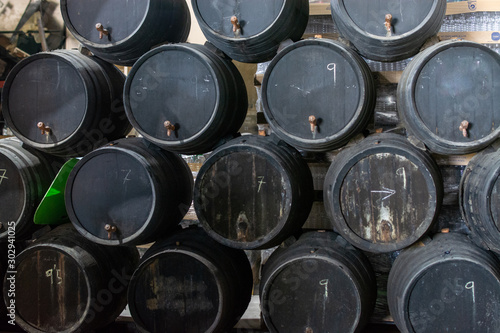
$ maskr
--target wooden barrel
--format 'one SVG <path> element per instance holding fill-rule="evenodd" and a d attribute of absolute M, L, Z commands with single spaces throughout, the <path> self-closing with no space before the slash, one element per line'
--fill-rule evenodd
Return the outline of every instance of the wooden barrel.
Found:
<path fill-rule="evenodd" d="M 242 77 L 237 68 L 228 60 L 222 58 L 204 46 L 191 44 L 177 44 L 162 46 L 150 51 L 135 64 L 127 78 L 124 92 L 125 108 L 127 115 L 134 127 L 148 140 L 168 150 L 186 154 L 199 154 L 208 152 L 225 136 L 238 132 L 246 116 L 248 104 L 246 88 Z"/>
<path fill-rule="evenodd" d="M 155 332 L 225 332 L 233 327 L 245 311 L 249 303 L 253 285 L 251 268 L 244 251 L 228 248 L 214 241 L 199 227 L 193 227 L 178 232 L 154 244 L 143 257 L 131 280 L 128 295 L 129 310 L 140 331 Z"/>
<path fill-rule="evenodd" d="M 472 238 L 478 246 L 500 253 L 500 148 L 489 147 L 472 158 L 464 172 L 461 179 L 459 196 L 462 215 L 472 233 Z"/>
<path fill-rule="evenodd" d="M 375 276 L 369 261 L 363 254 L 334 232 L 322 232 L 312 231 L 304 234 L 294 243 L 287 248 L 280 247 L 270 257 L 263 268 L 260 294 L 262 313 L 268 329 L 272 332 L 300 333 L 307 332 L 361 332 L 373 311 L 377 294 Z"/>
<path fill-rule="evenodd" d="M 16 138 L 9 138 L 0 140 L 0 202 L 3 202 L 0 206 L 0 241 L 7 241 L 9 234 L 17 240 L 29 239 L 38 226 L 34 224 L 33 220 L 35 212 L 38 206 L 52 182 L 60 165 L 43 154 L 35 150 L 27 148 Z"/>
<path fill-rule="evenodd" d="M 396 61 L 405 59 L 417 54 L 425 41 L 439 32 L 446 10 L 446 0 L 421 0 L 417 1 L 409 0 L 387 1 L 359 0 L 331 0 L 331 10 L 333 19 L 341 34 L 351 42 L 364 57 L 379 61 Z"/>
<path fill-rule="evenodd" d="M 324 185 L 324 196 L 325 208 L 335 230 L 355 246 L 363 250 L 376 253 L 397 251 L 415 242 L 426 233 L 437 217 L 443 194 L 443 186 L 440 171 L 430 154 L 415 147 L 402 136 L 394 134 L 378 134 L 369 137 L 358 144 L 345 149 L 336 156 L 327 173 Z"/>
<path fill-rule="evenodd" d="M 95 55 L 111 63 L 128 66 L 132 65 L 138 58 L 155 46 L 168 42 L 176 43 L 186 41 L 190 31 L 191 21 L 189 9 L 185 0 L 135 0 L 131 1 L 113 0 L 100 1 L 96 0 L 91 0 L 83 2 L 78 0 L 61 0 L 61 12 L 66 25 L 75 38 L 86 47 Z"/>
<path fill-rule="evenodd" d="M 193 177 L 186 162 L 179 155 L 161 149 L 138 138 L 117 140 L 87 155 L 77 163 L 68 178 L 65 195 L 66 206 L 70 220 L 79 232 L 92 241 L 103 245 L 142 244 L 152 242 L 175 229 L 188 210 L 192 200 Z"/>
<path fill-rule="evenodd" d="M 301 38 L 306 28 L 309 17 L 309 4 L 307 0 L 250 0 L 234 1 L 230 4 L 224 0 L 215 0 L 211 1 L 201 0 L 191 0 L 194 13 L 201 29 L 207 39 L 231 58 L 240 62 L 255 63 L 271 60 L 278 50 L 280 43 L 288 39 L 296 41 Z"/>
<path fill-rule="evenodd" d="M 418 244 L 402 252 L 400 256 L 396 259 L 389 275 L 387 295 L 390 311 L 398 328 L 403 332 L 497 332 L 499 328 L 498 320 L 500 292 L 500 261 L 495 255 L 476 246 L 463 234 L 437 234 L 431 241 Z"/>
<path fill-rule="evenodd" d="M 125 307 L 127 286 L 131 275 L 137 264 L 139 257 L 137 250 L 132 247 L 103 247 L 88 241 L 79 234 L 70 224 L 66 224 L 43 236 L 17 256 L 15 269 L 16 301 L 16 323 L 25 330 L 29 332 L 87 332 L 107 325 L 115 320 Z M 7 286 L 4 284 L 4 296 L 7 301 L 6 293 Z"/>
<path fill-rule="evenodd" d="M 125 77 L 117 68 L 95 57 L 86 57 L 75 51 L 67 50 L 36 54 L 25 59 L 16 65 L 7 78 L 2 94 L 2 111 L 9 128 L 26 144 L 48 153 L 61 156 L 82 156 L 109 141 L 125 136 L 131 128 L 124 112 L 122 101 L 123 88 Z"/>
<path fill-rule="evenodd" d="M 375 86 L 371 72 L 364 60 L 351 49 L 340 42 L 323 39 L 312 39 L 298 42 L 283 49 L 272 61 L 266 71 L 262 85 L 262 96 L 265 116 L 273 131 L 285 141 L 297 148 L 310 151 L 329 151 L 340 147 L 345 144 L 355 135 L 364 129 L 372 115 L 375 104 Z"/>
<path fill-rule="evenodd" d="M 404 71 L 398 86 L 397 98 L 398 110 L 401 119 L 409 132 L 424 143 L 432 151 L 442 154 L 465 154 L 481 150 L 500 136 L 500 114 L 497 110 L 500 104 L 500 95 L 498 91 L 500 72 L 500 55 L 489 48 L 473 42 L 453 40 L 439 43 L 425 50 L 415 57 Z"/>
<path fill-rule="evenodd" d="M 307 165 L 296 150 L 274 137 L 242 136 L 219 147 L 203 164 L 196 178 L 194 196 L 194 207 L 201 224 L 210 236 L 226 246 L 243 249 L 252 249 L 269 248 L 277 245 L 301 228 L 310 213 L 314 193 L 311 173 Z"/>

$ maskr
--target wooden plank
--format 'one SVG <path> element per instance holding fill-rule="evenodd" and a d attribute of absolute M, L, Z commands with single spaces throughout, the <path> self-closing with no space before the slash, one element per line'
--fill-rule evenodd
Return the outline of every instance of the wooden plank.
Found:
<path fill-rule="evenodd" d="M 463 13 L 479 12 L 500 11 L 500 2 L 497 0 L 476 0 L 478 1 L 472 0 L 474 1 L 464 1 L 449 3 L 447 4 L 447 8 L 446 15 L 465 14 Z"/>
<path fill-rule="evenodd" d="M 374 74 L 377 78 L 379 80 L 379 84 L 397 84 L 399 81 L 403 72 L 401 71 L 383 71 L 379 72 L 375 72 Z"/>
<path fill-rule="evenodd" d="M 260 300 L 258 295 L 253 295 L 247 309 L 243 315 L 240 320 L 235 326 L 235 328 L 240 329 L 264 329 L 265 325 L 262 319 L 260 307 Z"/>
<path fill-rule="evenodd" d="M 327 3 L 311 3 L 310 6 L 310 10 L 309 14 L 310 16 L 317 15 L 331 15 L 331 6 L 329 2 Z"/>
<path fill-rule="evenodd" d="M 469 32 L 442 32 L 438 33 L 438 36 L 441 41 L 453 39 L 459 39 L 471 41 L 478 43 L 485 44 L 498 44 L 500 40 L 500 33 L 493 31 L 473 31 Z"/>
<path fill-rule="evenodd" d="M 438 164 L 439 165 L 463 166 L 467 165 L 471 159 L 473 157 L 477 154 L 475 153 L 470 153 L 472 154 L 462 155 L 445 155 L 433 154 L 433 156 Z"/>

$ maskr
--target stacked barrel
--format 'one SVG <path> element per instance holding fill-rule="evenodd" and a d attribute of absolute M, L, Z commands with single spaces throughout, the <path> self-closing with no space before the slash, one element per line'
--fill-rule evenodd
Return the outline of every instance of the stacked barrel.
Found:
<path fill-rule="evenodd" d="M 88 56 L 76 51 L 57 51 L 37 54 L 17 64 L 4 86 L 2 106 L 6 122 L 18 138 L 0 141 L 0 197 L 7 203 L 2 210 L 0 236 L 7 238 L 10 221 L 15 221 L 17 236 L 31 238 L 34 211 L 65 158 L 81 157 L 67 179 L 64 197 L 70 224 L 60 226 L 38 239 L 16 258 L 18 288 L 17 323 L 28 331 L 88 331 L 105 326 L 119 315 L 127 301 L 136 326 L 146 332 L 224 332 L 234 326 L 249 304 L 253 284 L 250 265 L 244 251 L 274 250 L 262 270 L 259 293 L 264 321 L 271 332 L 360 332 L 367 325 L 380 298 L 386 299 L 396 326 L 403 332 L 496 331 L 500 290 L 499 231 L 500 155 L 498 143 L 500 56 L 483 45 L 465 41 L 444 41 L 420 50 L 439 30 L 446 10 L 446 0 L 407 1 L 331 0 L 332 17 L 342 37 L 340 41 L 321 38 L 300 40 L 309 19 L 308 0 L 250 0 L 237 2 L 192 0 L 194 14 L 208 42 L 204 46 L 185 43 L 191 24 L 186 2 L 170 0 L 124 1 L 60 1 L 68 29 L 94 55 Z M 377 133 L 373 125 L 378 85 L 368 63 L 409 60 L 397 89 L 399 124 L 388 133 Z M 263 112 L 272 132 L 270 136 L 239 135 L 249 105 L 244 81 L 232 60 L 250 63 L 269 62 L 262 83 Z M 442 207 L 448 175 L 436 161 L 436 154 L 449 156 L 477 152 L 465 170 L 452 208 Z M 303 230 L 315 200 L 324 202 L 324 230 Z M 210 154 L 194 181 L 187 164 L 179 155 Z M 183 229 L 178 226 L 193 202 L 200 225 Z M 390 258 L 390 273 L 386 284 L 375 271 L 378 258 Z M 318 161 L 329 164 L 318 185 L 310 171 Z M 112 64 L 134 65 L 126 79 Z M 154 243 L 140 260 L 134 246 Z M 124 138 L 133 126 L 141 138 Z M 445 226 L 452 232 L 438 233 Z"/>

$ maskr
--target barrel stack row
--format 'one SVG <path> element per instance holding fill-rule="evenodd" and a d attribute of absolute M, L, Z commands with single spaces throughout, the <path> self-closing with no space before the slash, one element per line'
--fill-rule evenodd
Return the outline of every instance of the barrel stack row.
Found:
<path fill-rule="evenodd" d="M 145 3 L 106 1 L 97 12 L 88 5 L 68 0 L 60 3 L 69 28 L 95 56 L 89 58 L 68 50 L 38 55 L 21 64 L 8 79 L 2 105 L 9 125 L 24 144 L 55 157 L 84 156 L 69 176 L 65 195 L 68 214 L 78 234 L 68 225 L 38 243 L 21 254 L 18 261 L 19 282 L 38 276 L 29 293 L 51 298 L 54 303 L 31 306 L 31 301 L 18 302 L 19 324 L 29 331 L 68 331 L 101 327 L 108 322 L 98 314 L 103 306 L 113 310 L 106 318 L 115 318 L 123 307 L 124 288 L 117 287 L 137 267 L 128 287 L 128 301 L 134 321 L 143 331 L 220 332 L 232 326 L 246 309 L 251 291 L 251 271 L 242 250 L 266 249 L 281 244 L 264 267 L 260 293 L 264 320 L 271 332 L 359 332 L 369 320 L 376 299 L 376 282 L 370 263 L 361 250 L 380 254 L 418 244 L 403 252 L 391 270 L 388 298 L 394 321 L 403 332 L 437 331 L 465 327 L 467 331 L 486 331 L 496 325 L 493 305 L 499 291 L 498 259 L 485 249 L 495 250 L 495 226 L 485 227 L 491 222 L 498 226 L 499 152 L 490 146 L 498 136 L 496 74 L 500 57 L 478 44 L 459 41 L 439 43 L 416 56 L 405 72 L 398 91 L 399 112 L 410 137 L 393 134 L 373 134 L 357 144 L 344 147 L 356 135 L 365 130 L 374 112 L 375 89 L 373 77 L 362 57 L 388 61 L 415 55 L 427 38 L 438 32 L 446 2 L 435 0 L 412 8 L 413 1 L 388 4 L 332 0 L 332 17 L 354 48 L 339 42 L 322 39 L 299 41 L 276 53 L 282 40 L 298 41 L 307 22 L 308 1 L 296 0 L 238 2 L 234 7 L 200 0 L 191 1 L 197 20 L 210 43 L 205 46 L 183 44 L 189 24 L 182 1 L 149 1 Z M 462 209 L 476 245 L 463 235 L 449 234 L 425 236 L 438 216 L 443 194 L 442 176 L 430 153 L 456 154 L 483 150 L 465 172 L 461 188 Z M 263 85 L 265 115 L 275 134 L 270 137 L 236 136 L 247 109 L 246 89 L 231 59 L 247 62 L 271 61 Z M 323 198 L 334 231 L 299 233 L 317 194 L 313 190 L 311 173 L 299 151 L 324 153 L 341 148 L 325 178 Z M 199 172 L 195 185 L 185 162 L 176 154 L 196 154 L 214 151 Z M 199 228 L 177 231 L 176 227 L 188 209 L 192 198 L 205 235 Z M 127 257 L 131 262 L 101 269 L 111 274 L 98 282 L 88 261 L 107 262 L 116 257 Z M 9 168 L 14 164 L 22 184 L 26 173 L 3 148 L 5 170 L 0 187 L 11 183 Z M 110 253 L 157 240 L 138 265 L 132 253 Z M 44 307 L 68 306 L 66 312 L 37 321 Z M 126 79 L 101 59 L 118 64 L 135 64 Z M 121 139 L 128 131 L 130 122 L 145 139 Z M 83 261 L 72 248 L 91 248 Z M 131 11 L 138 15 L 125 26 L 123 17 Z M 176 29 L 168 39 L 159 39 L 158 34 Z M 152 46 L 168 41 L 181 43 L 164 45 L 149 51 Z M 304 311 L 296 301 L 312 305 Z M 72 235 L 70 244 L 59 232 Z M 177 13 L 166 20 L 164 13 Z"/>

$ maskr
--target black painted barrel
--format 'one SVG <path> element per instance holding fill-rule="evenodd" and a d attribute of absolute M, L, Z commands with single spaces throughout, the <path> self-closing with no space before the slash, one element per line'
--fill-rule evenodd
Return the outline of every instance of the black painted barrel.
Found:
<path fill-rule="evenodd" d="M 362 0 L 331 0 L 331 6 L 332 16 L 341 34 L 351 42 L 364 57 L 379 61 L 396 61 L 405 59 L 417 54 L 426 40 L 438 33 L 442 24 L 445 15 L 447 0 L 421 0 L 417 1 L 411 0 L 384 1 Z"/>
<path fill-rule="evenodd" d="M 128 303 L 131 314 L 139 329 L 148 332 L 225 332 L 233 327 L 243 314 L 249 304 L 253 284 L 251 268 L 244 251 L 228 248 L 214 241 L 198 226 L 180 231 L 156 243 L 145 253 L 138 268 L 131 279 L 128 295 Z"/>
<path fill-rule="evenodd" d="M 298 42 L 283 49 L 272 61 L 266 71 L 262 85 L 262 96 L 265 116 L 273 131 L 284 140 L 295 147 L 310 151 L 327 151 L 338 148 L 347 143 L 351 138 L 364 129 L 372 115 L 375 104 L 375 86 L 371 72 L 365 61 L 350 48 L 339 42 L 323 39 L 312 39 Z"/>
<path fill-rule="evenodd" d="M 16 257 L 15 284 L 16 323 L 28 332 L 86 332 L 103 327 L 115 320 L 125 307 L 127 286 L 139 259 L 138 251 L 132 247 L 104 247 L 93 243 L 82 237 L 70 224 L 65 224 L 46 234 Z M 4 285 L 4 296 L 7 301 L 6 291 L 7 285 Z"/>
<path fill-rule="evenodd" d="M 373 312 L 377 292 L 374 272 L 366 256 L 334 232 L 321 232 L 313 231 L 304 234 L 291 246 L 284 248 L 280 247 L 274 252 L 263 267 L 260 295 L 262 312 L 267 328 L 272 332 L 294 333 L 313 332 L 361 332 Z"/>
<path fill-rule="evenodd" d="M 17 139 L 13 138 L 9 138 L 0 140 L 0 202 L 3 202 L 0 206 L 0 241 L 7 241 L 9 235 L 17 240 L 28 239 L 37 228 L 33 220 L 36 209 L 46 193 L 54 178 L 60 165 L 43 154 L 35 150 L 27 148 Z"/>
<path fill-rule="evenodd" d="M 376 253 L 396 251 L 413 244 L 428 231 L 436 219 L 442 202 L 443 188 L 441 174 L 437 165 L 430 154 L 415 147 L 402 136 L 394 134 L 379 134 L 368 137 L 361 142 L 342 151 L 336 156 L 327 173 L 324 185 L 324 196 L 325 208 L 335 230 L 355 246 L 363 250 Z"/>
<path fill-rule="evenodd" d="M 198 154 L 208 152 L 226 136 L 237 133 L 244 121 L 247 112 L 248 102 L 245 84 L 237 68 L 229 61 L 224 59 L 204 46 L 191 44 L 164 45 L 147 53 L 135 64 L 127 78 L 124 93 L 125 107 L 127 115 L 134 127 L 148 140 L 168 150 L 186 154 Z"/>
<path fill-rule="evenodd" d="M 484 148 L 500 136 L 500 114 L 498 110 L 500 103 L 499 85 L 500 71 L 500 55 L 487 47 L 473 42 L 453 40 L 439 43 L 425 50 L 415 57 L 404 71 L 399 83 L 397 95 L 399 115 L 408 130 L 434 152 L 442 154 L 464 154 L 478 151 Z"/>
<path fill-rule="evenodd" d="M 460 187 L 460 205 L 463 217 L 472 233 L 472 239 L 481 247 L 500 253 L 500 148 L 488 147 L 472 158 L 462 176 Z"/>
<path fill-rule="evenodd" d="M 228 2 L 224 0 L 191 0 L 194 13 L 201 29 L 207 39 L 231 58 L 240 62 L 255 63 L 271 60 L 278 50 L 280 43 L 288 39 L 296 41 L 301 38 L 306 28 L 309 16 L 309 4 L 307 0 L 241 0 Z"/>
<path fill-rule="evenodd" d="M 61 0 L 61 12 L 66 25 L 75 38 L 86 47 L 95 55 L 111 63 L 130 66 L 141 56 L 155 46 L 169 42 L 173 43 L 186 41 L 190 31 L 191 19 L 188 6 L 185 0 L 134 0 L 130 1 L 114 0 L 89 0 L 85 1 L 73 0 Z"/>
<path fill-rule="evenodd" d="M 389 275 L 387 296 L 390 311 L 398 328 L 403 332 L 497 332 L 499 328 L 498 320 L 500 292 L 500 261 L 492 252 L 486 251 L 474 245 L 464 234 L 438 234 L 429 242 L 425 242 L 414 246 L 402 252 L 393 265 Z"/>
<path fill-rule="evenodd" d="M 218 147 L 202 166 L 196 178 L 194 196 L 194 207 L 201 223 L 209 235 L 224 245 L 242 249 L 252 249 L 269 248 L 277 245 L 301 228 L 310 213 L 314 193 L 311 173 L 307 165 L 298 152 L 292 147 L 274 137 L 243 136 Z"/>
<path fill-rule="evenodd" d="M 28 145 L 48 153 L 61 156 L 82 156 L 94 149 L 108 142 L 125 136 L 131 128 L 123 108 L 122 97 L 125 77 L 117 68 L 95 57 L 86 57 L 75 51 L 64 50 L 37 54 L 29 57 L 17 64 L 9 74 L 2 92 L 2 110 L 6 123 L 16 136 Z"/>
<path fill-rule="evenodd" d="M 78 231 L 91 241 L 104 245 L 139 244 L 149 243 L 174 230 L 189 209 L 192 199 L 193 176 L 186 162 L 178 155 L 161 149 L 138 138 L 119 140 L 92 152 L 79 161 L 70 174 L 66 185 L 65 200 L 69 218 Z"/>

